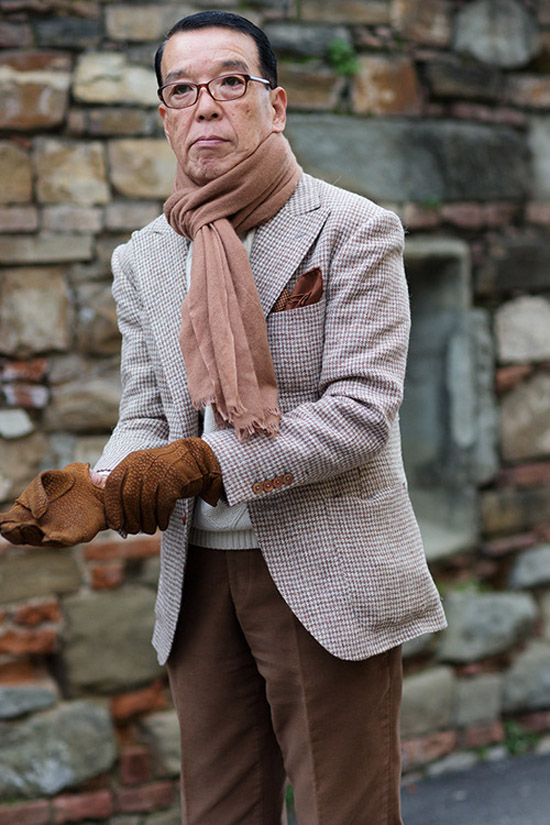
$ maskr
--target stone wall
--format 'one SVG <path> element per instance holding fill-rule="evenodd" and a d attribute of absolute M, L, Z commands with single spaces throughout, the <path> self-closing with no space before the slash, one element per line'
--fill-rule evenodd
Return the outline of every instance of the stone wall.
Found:
<path fill-rule="evenodd" d="M 413 427 L 432 414 L 428 392 L 436 392 L 442 434 L 430 459 L 410 468 L 420 512 L 445 488 L 448 520 L 431 533 L 423 521 L 431 561 L 449 616 L 449 631 L 407 645 L 403 727 L 404 771 L 441 770 L 502 749 L 527 747 L 550 731 L 550 243 L 550 2 L 546 0 L 345 0 L 256 0 L 237 9 L 265 28 L 280 55 L 280 76 L 292 103 L 287 135 L 306 170 L 386 204 L 399 213 L 409 233 L 407 253 L 416 330 L 435 328 L 435 313 L 451 311 L 455 325 L 447 337 L 438 321 L 440 385 L 432 391 L 413 381 L 438 354 L 415 342 L 403 418 Z M 117 418 L 119 337 L 110 292 L 111 249 L 157 215 L 172 185 L 174 162 L 159 125 L 151 60 L 157 42 L 175 19 L 208 4 L 104 2 L 97 0 L 0 0 L 0 182 L 0 500 L 7 504 L 40 469 L 95 459 Z M 0 547 L 0 824 L 124 820 L 125 825 L 167 825 L 176 821 L 177 735 L 165 679 L 150 648 L 159 538 L 120 539 L 106 532 L 90 545 L 59 551 Z"/>

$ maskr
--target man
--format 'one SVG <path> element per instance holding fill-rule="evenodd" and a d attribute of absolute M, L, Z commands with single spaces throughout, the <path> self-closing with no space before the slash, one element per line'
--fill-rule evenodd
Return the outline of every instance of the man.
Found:
<path fill-rule="evenodd" d="M 14 542 L 69 543 L 66 513 L 78 510 L 90 516 L 79 541 L 107 525 L 125 532 L 164 530 L 154 641 L 161 663 L 166 662 L 181 729 L 183 822 L 189 825 L 229 825 L 280 822 L 286 776 L 293 786 L 299 825 L 396 825 L 400 822 L 398 721 L 401 690 L 400 646 L 405 640 L 445 626 L 439 598 L 428 571 L 402 468 L 398 416 L 402 394 L 409 325 L 408 298 L 402 263 L 403 231 L 396 216 L 359 197 L 303 174 L 284 137 L 286 93 L 277 83 L 275 58 L 265 35 L 248 21 L 230 13 L 206 12 L 187 17 L 174 26 L 157 54 L 161 118 L 178 163 L 176 187 L 161 216 L 113 254 L 114 290 L 122 336 L 123 393 L 119 422 L 90 481 L 82 464 L 41 475 L 3 518 L 3 533 Z"/>

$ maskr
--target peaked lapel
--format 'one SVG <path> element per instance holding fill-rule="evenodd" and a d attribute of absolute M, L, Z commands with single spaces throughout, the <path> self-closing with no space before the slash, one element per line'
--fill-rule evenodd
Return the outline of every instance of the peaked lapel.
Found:
<path fill-rule="evenodd" d="M 251 265 L 264 314 L 267 316 L 284 287 L 303 259 L 319 234 L 330 212 L 327 207 L 322 206 L 316 181 L 308 175 L 303 175 L 293 195 L 276 216 L 256 230 L 250 257 Z"/>

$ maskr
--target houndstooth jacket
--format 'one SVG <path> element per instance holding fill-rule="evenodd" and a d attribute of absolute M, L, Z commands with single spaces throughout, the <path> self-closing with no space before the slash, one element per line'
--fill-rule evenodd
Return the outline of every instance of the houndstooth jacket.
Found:
<path fill-rule="evenodd" d="M 344 659 L 365 659 L 416 636 L 446 626 L 438 593 L 428 571 L 417 523 L 409 500 L 401 455 L 398 412 L 402 397 L 409 329 L 408 296 L 402 261 L 403 230 L 397 217 L 366 199 L 304 174 L 293 196 L 274 218 L 256 229 L 250 259 L 266 321 L 283 414 L 279 434 L 274 440 L 259 435 L 240 443 L 230 428 L 205 435 L 220 463 L 228 504 L 246 502 L 259 544 L 275 584 L 299 620 L 328 651 Z M 113 253 L 114 292 L 122 338 L 122 397 L 119 421 L 97 466 L 109 470 L 133 450 L 159 446 L 179 438 L 198 435 L 199 419 L 188 394 L 185 367 L 178 341 L 181 305 L 186 292 L 185 265 L 188 243 L 161 216 Z M 161 665 L 168 659 L 179 613 L 193 500 L 179 500 L 162 541 L 154 642 Z M 286 311 L 271 311 L 285 288 L 290 291 L 301 273 L 319 267 L 323 280 L 323 296 L 316 303 Z"/>

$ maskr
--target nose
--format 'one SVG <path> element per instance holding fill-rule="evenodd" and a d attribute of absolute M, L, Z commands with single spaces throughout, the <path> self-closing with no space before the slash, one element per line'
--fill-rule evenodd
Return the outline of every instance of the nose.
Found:
<path fill-rule="evenodd" d="M 195 114 L 198 120 L 203 120 L 216 119 L 221 115 L 219 103 L 212 98 L 207 89 L 204 87 L 199 90 L 198 100 L 195 105 L 196 109 Z"/>

